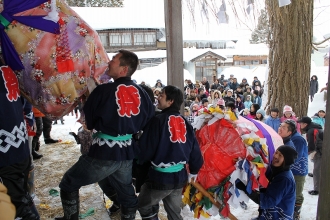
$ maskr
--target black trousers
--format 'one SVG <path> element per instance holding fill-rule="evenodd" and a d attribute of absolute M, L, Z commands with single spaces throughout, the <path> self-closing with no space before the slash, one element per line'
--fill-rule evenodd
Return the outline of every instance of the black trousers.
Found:
<path fill-rule="evenodd" d="M 44 139 L 48 139 L 51 138 L 50 135 L 51 130 L 52 126 L 52 120 L 51 120 L 46 117 L 37 117 L 35 118 L 36 122 L 37 129 L 36 134 L 33 138 L 33 142 L 38 142 L 41 135 L 43 132 L 44 138 Z"/>
<path fill-rule="evenodd" d="M 0 167 L 0 177 L 3 183 L 8 189 L 8 194 L 10 197 L 12 202 L 16 208 L 16 216 L 23 216 L 25 212 L 29 211 L 30 207 L 29 203 L 31 198 L 27 193 L 27 179 L 31 162 L 30 156 L 28 158 L 18 163 L 14 164 L 10 166 Z"/>

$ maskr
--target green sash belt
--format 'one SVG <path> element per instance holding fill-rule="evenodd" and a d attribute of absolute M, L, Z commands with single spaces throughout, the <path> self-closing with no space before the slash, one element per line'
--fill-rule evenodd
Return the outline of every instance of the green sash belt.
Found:
<path fill-rule="evenodd" d="M 98 138 L 102 138 L 107 140 L 120 141 L 126 141 L 131 139 L 132 138 L 132 134 L 128 134 L 121 136 L 113 137 L 115 136 L 108 135 L 101 132 L 98 132 L 93 134 L 93 138 L 98 137 Z"/>
<path fill-rule="evenodd" d="M 182 164 L 177 164 L 169 167 L 163 168 L 153 166 L 153 169 L 160 172 L 167 173 L 173 173 L 181 171 L 184 167 L 184 165 Z"/>

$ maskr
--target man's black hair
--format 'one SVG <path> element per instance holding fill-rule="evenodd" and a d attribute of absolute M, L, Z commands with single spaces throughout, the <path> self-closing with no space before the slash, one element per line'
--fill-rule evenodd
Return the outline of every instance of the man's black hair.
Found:
<path fill-rule="evenodd" d="M 128 68 L 127 76 L 131 77 L 136 70 L 139 63 L 139 60 L 136 54 L 130 51 L 126 50 L 120 50 L 118 51 L 121 55 L 120 59 L 119 57 L 120 62 L 120 66 L 127 66 Z"/>
<path fill-rule="evenodd" d="M 155 102 L 155 98 L 153 92 L 151 88 L 145 85 L 141 84 L 139 86 L 145 90 L 151 100 L 154 105 Z"/>
<path fill-rule="evenodd" d="M 258 96 L 259 96 L 259 91 L 258 90 L 254 90 L 253 93 L 254 94 Z"/>
<path fill-rule="evenodd" d="M 173 102 L 171 106 L 173 108 L 176 110 L 180 111 L 180 108 L 183 102 L 183 92 L 177 87 L 170 85 L 168 85 L 163 88 L 162 92 L 166 94 L 166 101 L 170 101 L 172 100 Z"/>
<path fill-rule="evenodd" d="M 288 131 L 291 131 L 293 135 L 294 132 L 295 134 L 296 129 L 296 125 L 295 121 L 291 120 L 292 119 L 288 119 L 283 122 L 286 123 L 288 126 Z"/>

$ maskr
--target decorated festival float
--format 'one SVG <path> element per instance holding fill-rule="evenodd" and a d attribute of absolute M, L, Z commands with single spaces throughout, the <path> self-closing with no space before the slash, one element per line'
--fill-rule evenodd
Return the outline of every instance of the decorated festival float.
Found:
<path fill-rule="evenodd" d="M 18 78 L 21 94 L 42 112 L 51 118 L 58 118 L 70 112 L 77 104 L 79 99 L 83 96 L 88 95 L 95 86 L 95 84 L 109 79 L 105 72 L 108 66 L 108 57 L 96 32 L 84 21 L 66 4 L 64 0 L 33 0 L 29 1 L 21 0 L 4 0 L 0 2 L 0 34 L 2 55 L 5 63 L 14 70 Z"/>
<path fill-rule="evenodd" d="M 208 109 L 204 109 L 203 113 L 194 120 L 193 126 L 196 130 L 196 136 L 199 143 L 204 160 L 204 163 L 198 174 L 197 180 L 187 185 L 183 192 L 183 203 L 189 206 L 190 210 L 194 212 L 194 218 L 208 218 L 219 214 L 230 219 L 237 219 L 230 211 L 230 207 L 236 208 L 240 206 L 240 202 L 247 202 L 249 199 L 245 193 L 234 186 L 237 179 L 243 182 L 247 187 L 247 192 L 267 187 L 268 183 L 265 173 L 268 165 L 271 161 L 276 148 L 283 144 L 282 138 L 270 127 L 262 122 L 240 116 L 231 111 L 224 111 L 217 107 L 210 106 Z"/>

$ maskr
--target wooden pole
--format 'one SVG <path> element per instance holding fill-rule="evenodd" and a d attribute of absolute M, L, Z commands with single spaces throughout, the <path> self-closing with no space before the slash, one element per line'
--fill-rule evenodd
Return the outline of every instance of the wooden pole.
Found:
<path fill-rule="evenodd" d="M 179 87 L 183 91 L 184 84 L 183 73 L 183 48 L 182 25 L 182 9 L 181 0 L 164 0 L 165 19 L 166 37 L 167 61 L 167 85 L 173 85 Z M 183 114 L 183 105 L 181 109 L 181 114 Z"/>
<path fill-rule="evenodd" d="M 213 198 L 212 195 L 211 195 L 197 182 L 191 181 L 191 184 L 199 191 L 205 196 L 209 198 L 212 203 L 218 208 L 220 209 L 221 206 L 220 203 Z M 229 212 L 228 217 L 231 220 L 238 220 L 234 215 Z"/>
<path fill-rule="evenodd" d="M 330 192 L 329 188 L 330 184 L 330 159 L 329 161 L 330 155 L 330 150 L 329 146 L 330 142 L 330 135 L 326 135 L 328 134 L 326 133 L 330 131 L 330 100 L 329 89 L 329 85 L 328 83 L 327 91 L 326 117 L 325 123 L 323 143 L 322 147 L 321 172 L 320 189 L 318 202 L 317 213 L 317 219 L 319 220 L 330 219 L 330 211 L 329 207 L 330 201 Z M 329 64 L 328 75 L 328 82 L 330 81 L 330 66 Z"/>

